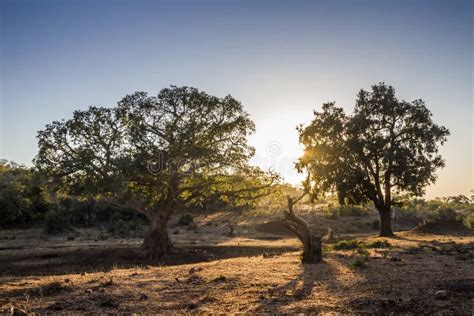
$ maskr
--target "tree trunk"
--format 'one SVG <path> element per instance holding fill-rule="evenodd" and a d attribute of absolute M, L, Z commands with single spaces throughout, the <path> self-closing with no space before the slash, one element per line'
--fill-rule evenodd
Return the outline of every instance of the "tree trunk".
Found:
<path fill-rule="evenodd" d="M 311 232 L 309 226 L 305 220 L 294 213 L 293 208 L 294 203 L 292 198 L 288 198 L 288 210 L 285 214 L 284 222 L 288 229 L 294 233 L 299 239 L 303 245 L 303 250 L 302 263 L 318 263 L 322 261 L 322 236 L 317 236 Z"/>
<path fill-rule="evenodd" d="M 310 234 L 308 239 L 304 244 L 304 248 L 303 252 L 302 261 L 304 263 L 318 263 L 322 261 L 322 252 L 321 237 Z"/>
<path fill-rule="evenodd" d="M 339 205 L 343 205 L 347 204 L 345 202 L 345 198 L 344 194 L 340 193 L 338 193 L 338 201 Z"/>
<path fill-rule="evenodd" d="M 389 237 L 394 236 L 392 229 L 391 216 L 390 208 L 384 208 L 379 210 L 380 218 L 380 222 L 381 226 L 380 231 L 380 237 Z"/>
<path fill-rule="evenodd" d="M 157 216 L 157 217 L 153 219 L 150 226 L 150 230 L 148 234 L 145 238 L 142 246 L 148 256 L 153 259 L 159 259 L 166 255 L 171 253 L 173 249 L 173 246 L 169 237 L 167 226 L 167 222 L 161 216 Z"/>

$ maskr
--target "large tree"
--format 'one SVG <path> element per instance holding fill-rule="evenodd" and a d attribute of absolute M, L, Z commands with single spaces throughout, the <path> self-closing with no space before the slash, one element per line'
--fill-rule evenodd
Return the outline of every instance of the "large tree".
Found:
<path fill-rule="evenodd" d="M 380 236 L 393 236 L 390 210 L 396 193 L 401 193 L 419 196 L 424 194 L 424 188 L 436 180 L 436 170 L 444 166 L 444 162 L 438 151 L 439 146 L 445 142 L 450 131 L 432 122 L 431 113 L 420 99 L 410 102 L 397 99 L 394 87 L 381 83 L 373 86 L 371 92 L 362 90 L 358 93 L 353 114 L 348 115 L 333 103 L 324 104 L 321 112 L 314 112 L 315 117 L 309 126 L 298 126 L 300 141 L 305 147 L 304 153 L 297 163 L 297 169 L 301 172 L 306 172 L 305 188 L 315 197 L 330 192 L 336 192 L 341 202 L 356 203 L 371 201 L 379 212 L 381 225 Z"/>
<path fill-rule="evenodd" d="M 197 202 L 210 195 L 236 200 L 251 200 L 264 195 L 277 176 L 247 165 L 255 150 L 247 144 L 247 136 L 255 131 L 254 125 L 240 103 L 231 96 L 219 98 L 193 88 L 172 86 L 163 90 L 156 96 L 148 96 L 144 91 L 125 96 L 114 108 L 92 107 L 85 111 L 76 111 L 70 120 L 51 123 L 38 134 L 39 152 L 35 160 L 36 166 L 51 179 L 56 186 L 67 194 L 116 197 L 125 203 L 130 203 L 150 220 L 150 231 L 143 245 L 150 257 L 158 258 L 170 252 L 173 248 L 168 233 L 167 224 L 174 212 L 192 202 Z"/>

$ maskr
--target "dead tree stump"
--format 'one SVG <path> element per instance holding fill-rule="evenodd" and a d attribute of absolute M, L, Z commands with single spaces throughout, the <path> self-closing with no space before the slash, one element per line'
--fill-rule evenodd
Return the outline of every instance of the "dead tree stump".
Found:
<path fill-rule="evenodd" d="M 318 263 L 322 261 L 322 236 L 317 235 L 312 232 L 307 222 L 302 218 L 294 213 L 293 207 L 296 203 L 301 197 L 295 201 L 292 198 L 288 197 L 288 211 L 284 212 L 285 217 L 283 221 L 287 228 L 296 235 L 303 245 L 303 250 L 302 263 Z"/>

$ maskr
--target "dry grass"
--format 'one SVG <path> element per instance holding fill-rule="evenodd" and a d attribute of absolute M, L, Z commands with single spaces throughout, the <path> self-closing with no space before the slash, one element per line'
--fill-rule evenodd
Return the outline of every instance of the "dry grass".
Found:
<path fill-rule="evenodd" d="M 198 232 L 183 229 L 173 237 L 186 251 L 158 264 L 138 258 L 134 252 L 139 240 L 117 240 L 95 241 L 79 239 L 74 241 L 38 241 L 34 249 L 29 248 L 27 232 L 18 233 L 17 239 L 3 242 L 0 254 L 0 310 L 14 306 L 36 313 L 54 313 L 75 312 L 91 314 L 104 313 L 206 313 L 210 312 L 231 313 L 296 313 L 300 312 L 323 313 L 364 313 L 368 312 L 399 313 L 444 313 L 469 314 L 473 312 L 474 284 L 474 237 L 423 235 L 412 232 L 403 232 L 390 241 L 392 249 L 370 249 L 367 265 L 361 269 L 352 265 L 353 251 L 332 251 L 326 254 L 324 263 L 315 265 L 301 265 L 297 240 L 284 238 L 274 240 L 260 239 L 249 222 L 239 225 L 237 238 L 226 238 L 222 226 L 208 225 L 207 221 L 219 222 L 220 218 L 214 217 L 197 218 Z M 356 234 L 361 241 L 369 242 L 380 239 L 372 235 Z M 436 291 L 447 291 L 446 299 L 436 299 Z M 224 219 L 240 222 L 238 218 Z M 197 239 L 198 245 L 191 243 Z"/>

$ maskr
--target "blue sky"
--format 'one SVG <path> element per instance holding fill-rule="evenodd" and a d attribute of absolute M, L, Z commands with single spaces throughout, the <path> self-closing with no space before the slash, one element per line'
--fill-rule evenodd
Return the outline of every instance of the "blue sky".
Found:
<path fill-rule="evenodd" d="M 428 197 L 466 193 L 473 188 L 473 111 L 472 107 L 473 1 L 448 0 L 410 1 L 381 0 L 377 1 L 235 1 L 231 0 L 211 1 L 100 1 L 15 1 L 3 0 L 0 4 L 1 17 L 0 50 L 0 157 L 30 165 L 37 150 L 35 133 L 51 121 L 71 117 L 73 110 L 86 108 L 91 105 L 112 106 L 125 95 L 137 91 L 146 91 L 152 94 L 169 85 L 190 85 L 219 96 L 230 94 L 242 102 L 256 123 L 258 131 L 250 140 L 258 151 L 253 163 L 276 169 L 290 182 L 296 183 L 302 178 L 293 171 L 293 162 L 300 153 L 295 126 L 311 121 L 313 109 L 319 109 L 324 101 L 333 101 L 351 111 L 358 90 L 382 81 L 394 86 L 400 98 L 410 100 L 422 98 L 433 112 L 435 121 L 448 127 L 452 134 L 442 150 L 448 166 L 439 173 L 439 182 L 428 190 Z"/>

